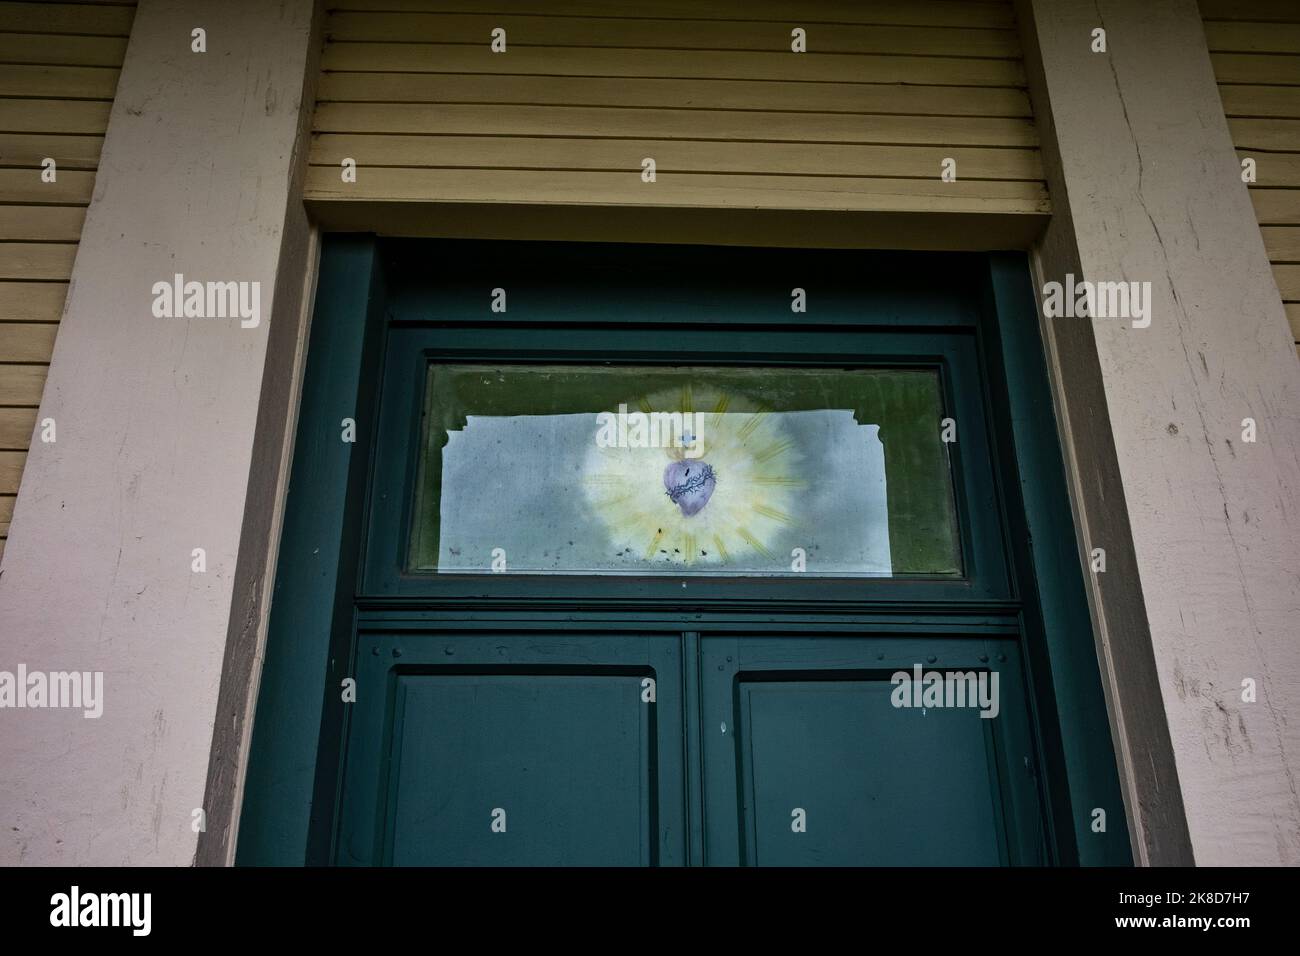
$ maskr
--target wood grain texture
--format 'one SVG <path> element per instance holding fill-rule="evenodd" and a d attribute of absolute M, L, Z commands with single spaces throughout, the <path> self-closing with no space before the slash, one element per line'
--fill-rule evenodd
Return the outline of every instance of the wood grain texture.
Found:
<path fill-rule="evenodd" d="M 1300 152 L 1300 120 L 1280 119 L 1251 119 L 1229 118 L 1228 123 L 1234 144 L 1240 149 L 1251 149 L 1294 152 Z"/>
<path fill-rule="evenodd" d="M 103 143 L 103 135 L 34 134 L 30 133 L 0 133 L 0 167 L 39 168 L 45 158 L 54 158 L 59 170 L 96 170 Z"/>
<path fill-rule="evenodd" d="M 0 451 L 0 494 L 16 494 L 18 489 L 24 464 L 26 459 L 26 451 Z"/>
<path fill-rule="evenodd" d="M 1272 263 L 1300 263 L 1300 226 L 1264 226 L 1261 230 L 1264 240 L 1265 248 Z"/>
<path fill-rule="evenodd" d="M 60 321 L 68 287 L 67 283 L 23 281 L 1 281 L 0 286 L 0 322 L 31 322 L 54 323 Z M 15 361 L 12 357 L 0 350 L 0 361 Z"/>
<path fill-rule="evenodd" d="M 39 405 L 48 369 L 41 365 L 0 364 L 0 405 L 27 406 L 35 406 Z"/>
<path fill-rule="evenodd" d="M 1300 153 L 1289 153 L 1267 152 L 1245 149 L 1238 149 L 1239 159 L 1252 158 L 1256 165 L 1256 182 L 1251 188 L 1295 188 L 1300 185 Z"/>
<path fill-rule="evenodd" d="M 1293 119 L 1300 118 L 1300 86 L 1238 85 L 1225 85 L 1220 89 L 1226 115 L 1236 118 L 1276 117 Z"/>
<path fill-rule="evenodd" d="M 110 67 L 51 66 L 20 64 L 0 64 L 0 90 L 21 90 L 24 96 L 47 98 L 93 99 L 111 101 L 116 87 L 119 70 Z"/>
<path fill-rule="evenodd" d="M 77 246 L 76 242 L 56 243 L 0 242 L 0 279 L 29 280 L 55 280 L 65 283 L 70 279 Z"/>
<path fill-rule="evenodd" d="M 23 203 L 35 205 L 86 205 L 89 201 L 93 190 L 94 173 L 89 171 L 59 170 L 55 182 L 44 182 L 41 177 L 41 168 L 36 167 L 27 169 L 0 169 L 0 203 Z"/>
<path fill-rule="evenodd" d="M 1300 225 L 1300 189 L 1252 189 L 1250 195 L 1261 225 Z"/>
<path fill-rule="evenodd" d="M 63 242 L 76 243 L 80 237 L 85 215 L 84 208 L 73 206 L 44 206 L 0 205 L 0 242 L 20 241 Z"/>
<path fill-rule="evenodd" d="M 1300 303 L 1300 264 L 1274 264 L 1273 271 L 1283 302 Z"/>
<path fill-rule="evenodd" d="M 1300 86 L 1300 56 L 1275 56 L 1255 54 L 1242 54 L 1212 53 L 1210 58 L 1219 84 L 1254 84 Z"/>
<path fill-rule="evenodd" d="M 23 451 L 27 449 L 32 438 L 35 425 L 37 412 L 35 408 L 22 408 L 0 407 L 0 450 L 14 450 Z M 0 520 L 6 520 L 2 514 L 0 514 Z"/>
<path fill-rule="evenodd" d="M 100 134 L 106 130 L 112 103 L 89 100 L 48 99 L 0 99 L 0 131 L 11 133 Z"/>
<path fill-rule="evenodd" d="M 5 322 L 0 324 L 0 355 L 4 355 L 8 361 L 30 363 L 45 363 L 49 362 L 58 328 L 57 324 Z"/>

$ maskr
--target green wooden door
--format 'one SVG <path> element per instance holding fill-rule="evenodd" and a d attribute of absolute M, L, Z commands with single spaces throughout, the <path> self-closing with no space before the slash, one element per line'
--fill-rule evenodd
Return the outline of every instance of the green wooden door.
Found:
<path fill-rule="evenodd" d="M 1108 746 L 1085 743 L 1074 722 L 1105 731 L 1095 671 L 1079 673 L 1078 622 L 1052 631 L 1038 595 L 1068 593 L 1074 613 L 1082 605 L 1076 570 L 1056 566 L 1046 581 L 1022 531 L 1035 520 L 1018 488 L 1030 471 L 999 411 L 1015 393 L 997 337 L 998 289 L 983 258 L 494 243 L 391 243 L 341 239 L 326 248 L 240 842 L 240 862 L 310 862 L 355 865 L 993 865 L 1122 860 L 1127 848 L 1112 837 L 1082 847 L 1084 803 L 1119 808 Z M 667 429 L 659 445 L 639 440 L 628 407 Z M 1088 706 L 1062 721 L 1054 699 L 1062 687 Z"/>

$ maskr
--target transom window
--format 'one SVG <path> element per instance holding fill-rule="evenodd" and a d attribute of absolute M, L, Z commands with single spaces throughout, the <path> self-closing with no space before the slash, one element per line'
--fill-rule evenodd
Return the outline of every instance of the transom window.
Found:
<path fill-rule="evenodd" d="M 949 457 L 942 436 L 942 388 L 937 369 L 828 369 L 431 363 L 427 366 L 415 497 L 409 538 L 408 573 L 642 574 L 889 576 L 961 576 L 962 570 Z"/>

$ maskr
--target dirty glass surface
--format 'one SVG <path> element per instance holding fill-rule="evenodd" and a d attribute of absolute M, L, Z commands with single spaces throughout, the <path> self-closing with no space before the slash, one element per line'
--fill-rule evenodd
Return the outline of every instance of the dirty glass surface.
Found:
<path fill-rule="evenodd" d="M 962 572 L 947 446 L 941 439 L 942 399 L 938 372 L 926 369 L 816 369 L 703 367 L 482 365 L 433 363 L 428 366 L 408 562 L 410 573 L 520 573 L 883 576 L 960 576 Z"/>

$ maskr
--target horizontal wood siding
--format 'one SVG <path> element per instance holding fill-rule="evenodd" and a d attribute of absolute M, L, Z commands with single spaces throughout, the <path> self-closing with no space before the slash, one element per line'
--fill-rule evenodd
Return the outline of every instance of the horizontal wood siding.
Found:
<path fill-rule="evenodd" d="M 135 2 L 43 2 L 0 2 L 0 556 L 6 539 L 26 455 L 35 431 L 37 412 L 69 282 L 135 8 Z M 57 181 L 42 182 L 42 161 L 48 157 L 57 163 Z"/>
<path fill-rule="evenodd" d="M 999 218 L 1040 219 L 1050 209 L 1011 5 L 997 0 L 861 0 L 647 0 L 633 5 L 581 0 L 497 0 L 479 5 L 454 0 L 329 0 L 307 187 L 308 202 L 327 229 L 371 221 L 378 232 L 411 222 L 417 209 L 463 209 L 484 203 L 519 206 L 841 211 L 846 213 L 943 214 L 948 228 L 956 215 L 983 230 Z M 798 26 L 807 33 L 808 53 L 791 53 L 791 31 Z M 492 53 L 489 40 L 495 28 L 506 30 L 507 52 Z M 349 157 L 358 163 L 357 182 L 343 182 L 340 163 Z M 957 182 L 941 182 L 941 163 L 955 159 Z M 656 183 L 641 181 L 644 158 L 655 159 Z M 357 216 L 361 204 L 389 216 Z"/>
<path fill-rule="evenodd" d="M 1257 180 L 1250 188 L 1265 244 L 1297 345 L 1300 353 L 1300 3 L 1295 0 L 1201 0 L 1200 7 L 1224 108 L 1239 157 L 1255 159 Z"/>

